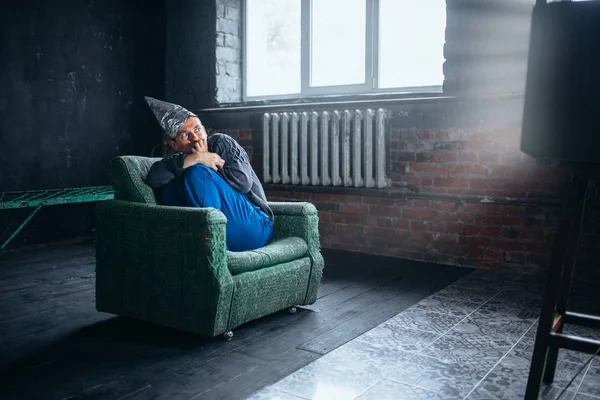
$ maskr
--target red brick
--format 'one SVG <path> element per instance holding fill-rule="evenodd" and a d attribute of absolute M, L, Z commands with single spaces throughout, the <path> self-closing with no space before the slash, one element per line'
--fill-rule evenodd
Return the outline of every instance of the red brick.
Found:
<path fill-rule="evenodd" d="M 414 199 L 412 202 L 412 206 L 415 208 L 431 208 L 431 200 L 421 199 Z"/>
<path fill-rule="evenodd" d="M 481 152 L 479 155 L 479 159 L 481 163 L 499 163 L 500 159 L 499 155 L 498 153 L 490 152 Z"/>
<path fill-rule="evenodd" d="M 526 182 L 522 182 L 521 186 L 523 190 L 529 191 L 546 192 L 550 190 L 551 186 L 551 184 L 547 182 L 535 181 L 524 181 Z"/>
<path fill-rule="evenodd" d="M 359 232 L 359 227 L 355 225 L 337 224 L 335 229 L 336 233 L 341 233 L 339 234 L 346 235 L 356 237 L 356 236 Z"/>
<path fill-rule="evenodd" d="M 466 173 L 468 166 L 464 165 L 456 164 L 452 165 L 447 166 L 447 171 L 450 176 L 462 175 Z"/>
<path fill-rule="evenodd" d="M 410 237 L 415 241 L 420 244 L 427 244 L 432 241 L 433 235 L 433 234 L 429 232 L 423 231 L 410 231 Z"/>
<path fill-rule="evenodd" d="M 493 247 L 494 243 L 494 239 L 492 238 L 481 236 L 465 236 L 461 235 L 458 239 L 459 239 L 459 245 L 474 246 L 478 246 L 486 248 Z"/>
<path fill-rule="evenodd" d="M 434 187 L 430 188 L 427 188 L 427 192 L 433 193 L 437 193 L 448 194 L 448 188 L 440 187 Z"/>
<path fill-rule="evenodd" d="M 460 223 L 453 222 L 449 222 L 447 223 L 446 224 L 446 232 L 450 234 L 459 234 L 464 232 L 464 225 Z"/>
<path fill-rule="evenodd" d="M 511 176 L 512 168 L 511 166 L 503 165 L 497 165 L 489 167 L 488 174 L 488 176 L 495 177 L 509 177 Z"/>
<path fill-rule="evenodd" d="M 504 205 L 503 204 L 502 209 L 503 214 L 508 215 L 520 215 L 522 210 L 523 209 L 519 206 L 511 205 Z"/>
<path fill-rule="evenodd" d="M 493 226 L 497 226 L 501 225 L 501 218 L 496 216 L 482 215 L 477 215 L 475 218 L 476 223 L 486 226 L 493 225 Z"/>
<path fill-rule="evenodd" d="M 455 178 L 449 177 L 451 178 L 434 178 L 434 185 L 440 187 L 468 187 L 469 182 L 468 179 L 464 178 Z"/>
<path fill-rule="evenodd" d="M 318 214 L 319 218 L 319 222 L 331 222 L 332 220 L 332 214 L 331 212 L 327 212 L 319 211 Z"/>
<path fill-rule="evenodd" d="M 417 132 L 417 137 L 421 140 L 430 140 L 431 138 L 431 132 L 429 131 L 421 131 Z"/>
<path fill-rule="evenodd" d="M 412 220 L 410 222 L 410 229 L 414 231 L 422 231 L 427 230 L 427 225 L 424 221 Z"/>
<path fill-rule="evenodd" d="M 463 211 L 472 212 L 477 212 L 479 213 L 484 211 L 484 204 L 478 203 L 463 203 L 461 207 Z"/>
<path fill-rule="evenodd" d="M 410 184 L 417 185 L 417 186 L 421 185 L 421 180 L 419 177 L 406 175 L 406 176 L 403 177 L 403 181 Z"/>
<path fill-rule="evenodd" d="M 519 179 L 521 180 L 527 178 L 528 174 L 526 169 L 524 168 L 517 167 L 513 167 L 511 173 L 511 177 L 515 179 Z"/>
<path fill-rule="evenodd" d="M 338 212 L 342 214 L 364 214 L 369 212 L 369 206 L 367 205 L 356 205 L 340 204 L 338 207 Z"/>
<path fill-rule="evenodd" d="M 483 236 L 500 237 L 503 235 L 502 228 L 498 226 L 485 226 L 481 228 L 481 233 Z"/>
<path fill-rule="evenodd" d="M 515 217 L 509 217 L 507 216 L 502 218 L 502 220 L 501 224 L 504 226 L 519 226 L 523 225 L 524 220 L 523 218 Z"/>
<path fill-rule="evenodd" d="M 442 131 L 433 131 L 432 134 L 432 139 L 436 141 L 444 141 L 448 140 L 448 132 Z"/>
<path fill-rule="evenodd" d="M 345 223 L 350 224 L 360 224 L 361 222 L 361 214 L 345 214 L 344 217 L 345 219 Z"/>
<path fill-rule="evenodd" d="M 463 255 L 470 258 L 484 258 L 484 254 L 485 250 L 484 249 L 480 247 L 470 246 L 463 250 Z"/>
<path fill-rule="evenodd" d="M 365 204 L 377 204 L 379 203 L 379 199 L 378 197 L 370 196 L 363 196 L 362 199 L 362 203 Z"/>
<path fill-rule="evenodd" d="M 404 209 L 402 213 L 403 218 L 407 219 L 430 220 L 435 219 L 437 216 L 437 212 L 433 210 L 420 210 L 408 209 Z"/>
<path fill-rule="evenodd" d="M 475 236 L 481 234 L 481 227 L 473 225 L 464 225 L 463 230 L 463 234 L 469 236 Z"/>
<path fill-rule="evenodd" d="M 470 139 L 473 140 L 489 140 L 493 139 L 493 136 L 491 132 L 485 131 L 476 131 L 472 133 L 471 132 Z"/>
<path fill-rule="evenodd" d="M 469 187 L 473 189 L 487 189 L 491 188 L 492 182 L 492 180 L 488 178 L 470 178 L 469 181 Z"/>
<path fill-rule="evenodd" d="M 507 263 L 503 261 L 483 260 L 482 260 L 478 262 L 477 266 L 480 268 L 488 269 L 503 268 L 507 267 Z"/>
<path fill-rule="evenodd" d="M 439 214 L 439 218 L 440 220 L 449 221 L 456 221 L 460 222 L 467 223 L 474 221 L 475 219 L 473 214 L 465 212 L 449 211 L 445 211 L 447 212 L 440 212 Z"/>
<path fill-rule="evenodd" d="M 487 167 L 483 165 L 479 164 L 475 164 L 473 165 L 469 165 L 465 166 L 465 173 L 471 175 L 485 175 L 487 171 Z"/>
<path fill-rule="evenodd" d="M 380 217 L 372 215 L 366 214 L 360 215 L 361 219 L 361 224 L 365 226 L 378 226 L 378 221 Z"/>
<path fill-rule="evenodd" d="M 383 217 L 379 217 L 377 222 L 377 226 L 387 228 L 391 228 L 392 226 L 392 220 L 391 218 Z"/>
<path fill-rule="evenodd" d="M 516 181 L 507 179 L 498 178 L 496 179 L 492 179 L 491 182 L 491 188 L 505 191 L 510 190 L 515 190 L 519 188 L 520 187 L 520 183 Z"/>
<path fill-rule="evenodd" d="M 389 197 L 380 197 L 379 199 L 379 203 L 380 205 L 389 206 L 396 205 L 396 199 Z"/>
<path fill-rule="evenodd" d="M 377 237 L 390 238 L 394 236 L 395 232 L 393 228 L 371 227 L 370 226 L 367 230 L 367 234 L 371 236 Z"/>
<path fill-rule="evenodd" d="M 442 233 L 447 232 L 446 229 L 446 224 L 442 222 L 434 221 L 429 223 L 428 222 L 428 227 L 429 231 L 433 232 L 437 232 Z"/>
<path fill-rule="evenodd" d="M 526 254 L 521 252 L 514 252 L 508 251 L 510 252 L 506 252 L 505 258 L 507 262 L 521 264 L 525 263 L 526 259 Z"/>
<path fill-rule="evenodd" d="M 498 204 L 488 204 L 486 207 L 486 211 L 491 214 L 500 214 L 502 211 L 502 206 Z"/>
<path fill-rule="evenodd" d="M 458 154 L 458 158 L 460 162 L 471 162 L 475 163 L 478 161 L 478 157 L 477 153 L 473 152 L 459 152 Z"/>
<path fill-rule="evenodd" d="M 396 218 L 393 219 L 393 224 L 394 228 L 399 229 L 409 229 L 409 221 L 404 219 Z"/>
<path fill-rule="evenodd" d="M 447 169 L 445 165 L 441 164 L 431 163 L 415 162 L 410 165 L 412 171 L 422 173 L 437 174 L 441 174 L 445 175 L 447 173 Z"/>
<path fill-rule="evenodd" d="M 438 161 L 445 164 L 458 162 L 460 156 L 456 153 L 445 153 L 443 154 L 439 154 L 438 157 Z"/>
<path fill-rule="evenodd" d="M 516 251 L 541 252 L 546 250 L 545 246 L 534 242 L 529 242 L 517 240 L 503 239 L 498 239 L 495 241 L 497 249 L 502 249 Z"/>
<path fill-rule="evenodd" d="M 455 209 L 456 207 L 456 202 L 438 200 L 440 201 L 433 201 L 432 204 L 432 208 L 439 210 L 446 210 Z"/>
<path fill-rule="evenodd" d="M 332 213 L 331 216 L 331 221 L 337 223 L 341 224 L 345 224 L 346 222 L 346 217 L 344 214 Z"/>
<path fill-rule="evenodd" d="M 485 250 L 485 258 L 492 260 L 504 260 L 504 251 L 495 249 L 489 249 L 489 248 Z"/>
<path fill-rule="evenodd" d="M 371 214 L 376 215 L 382 216 L 397 217 L 401 216 L 402 210 L 401 208 L 392 206 L 387 206 L 371 205 L 370 207 L 369 205 L 370 212 Z"/>
<path fill-rule="evenodd" d="M 432 186 L 433 182 L 433 180 L 431 177 L 427 176 L 422 176 L 420 180 L 421 187 L 423 187 Z"/>

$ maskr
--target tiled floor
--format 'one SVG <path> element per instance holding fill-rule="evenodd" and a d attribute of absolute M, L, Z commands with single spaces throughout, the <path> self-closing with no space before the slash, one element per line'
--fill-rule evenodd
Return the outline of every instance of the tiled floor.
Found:
<path fill-rule="evenodd" d="M 340 399 L 408 400 L 413 399 L 523 399 L 544 287 L 543 280 L 536 276 L 486 271 L 477 271 L 404 311 L 393 318 L 329 353 L 289 376 L 253 395 L 251 400 L 268 399 Z M 600 356 L 584 367 L 590 356 L 582 353 L 561 350 L 554 384 L 542 388 L 541 399 L 556 399 L 568 385 L 560 400 L 600 399 Z M 565 331 L 600 340 L 600 332 L 576 326 L 567 326 Z"/>

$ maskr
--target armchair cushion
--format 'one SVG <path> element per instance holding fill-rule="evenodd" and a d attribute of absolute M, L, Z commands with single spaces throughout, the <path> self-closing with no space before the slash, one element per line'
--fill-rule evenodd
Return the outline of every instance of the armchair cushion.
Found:
<path fill-rule="evenodd" d="M 227 252 L 227 265 L 229 270 L 232 275 L 238 275 L 243 273 L 257 270 L 296 260 L 307 256 L 308 252 L 308 246 L 305 240 L 299 237 L 288 237 L 273 241 L 262 248 L 250 251 L 238 252 Z"/>
<path fill-rule="evenodd" d="M 138 156 L 119 156 L 111 160 L 109 164 L 109 179 L 116 192 L 115 197 L 117 199 L 149 204 L 157 204 L 155 195 L 152 189 L 145 183 L 145 179 L 153 163 L 161 159 Z"/>

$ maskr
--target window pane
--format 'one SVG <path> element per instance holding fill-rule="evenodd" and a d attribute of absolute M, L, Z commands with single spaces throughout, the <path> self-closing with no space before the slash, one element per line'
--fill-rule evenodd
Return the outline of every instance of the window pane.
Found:
<path fill-rule="evenodd" d="M 365 83 L 366 0 L 313 0 L 311 8 L 311 57 L 311 86 L 323 86 Z"/>
<path fill-rule="evenodd" d="M 301 89 L 301 64 L 300 60 L 301 16 L 301 0 L 247 0 L 246 13 L 246 88 L 248 96 L 278 95 L 285 94 L 299 93 Z"/>
<path fill-rule="evenodd" d="M 435 86 L 443 84 L 443 65 L 444 61 L 443 50 L 445 39 L 446 17 L 446 0 L 380 0 L 379 16 L 380 22 L 380 61 L 379 88 L 426 86 Z"/>

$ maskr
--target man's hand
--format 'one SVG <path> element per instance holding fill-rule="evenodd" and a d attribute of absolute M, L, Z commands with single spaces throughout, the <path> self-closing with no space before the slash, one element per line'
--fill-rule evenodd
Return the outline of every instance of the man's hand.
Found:
<path fill-rule="evenodd" d="M 206 151 L 206 141 L 202 141 L 195 144 L 192 148 L 192 153 L 188 154 L 185 158 L 183 167 L 186 168 L 198 164 L 202 164 L 207 166 L 216 171 L 224 166 L 224 160 L 217 154 Z"/>

